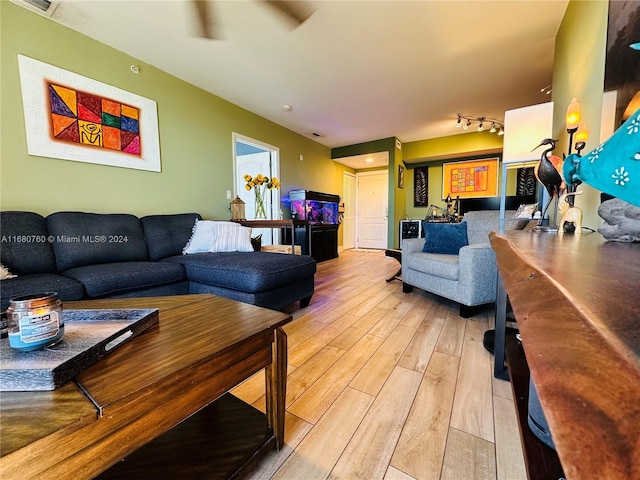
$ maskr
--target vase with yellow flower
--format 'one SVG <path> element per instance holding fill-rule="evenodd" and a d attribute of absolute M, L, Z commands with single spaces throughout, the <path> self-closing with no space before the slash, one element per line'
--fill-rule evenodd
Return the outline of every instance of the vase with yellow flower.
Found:
<path fill-rule="evenodd" d="M 248 174 L 244 174 L 243 178 L 245 182 L 245 189 L 248 191 L 254 190 L 255 196 L 255 219 L 266 219 L 267 217 L 265 203 L 266 191 L 280 188 L 280 183 L 276 177 L 267 177 L 260 173 L 259 173 L 254 177 Z"/>

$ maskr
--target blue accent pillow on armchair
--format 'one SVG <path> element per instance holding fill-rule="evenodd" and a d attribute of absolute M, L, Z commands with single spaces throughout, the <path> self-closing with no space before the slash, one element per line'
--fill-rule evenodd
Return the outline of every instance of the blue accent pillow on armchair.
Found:
<path fill-rule="evenodd" d="M 467 228 L 466 222 L 456 223 L 438 223 L 424 222 L 423 227 L 425 238 L 425 244 L 423 248 L 423 252 L 441 254 L 450 254 L 457 255 L 462 247 L 468 245 Z"/>

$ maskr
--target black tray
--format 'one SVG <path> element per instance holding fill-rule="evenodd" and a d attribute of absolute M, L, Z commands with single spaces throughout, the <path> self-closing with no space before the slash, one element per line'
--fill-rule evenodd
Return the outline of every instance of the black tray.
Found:
<path fill-rule="evenodd" d="M 68 381 L 121 345 L 158 322 L 158 309 L 113 309 L 109 310 L 63 310 L 65 332 L 62 341 L 52 346 L 43 349 L 31 351 L 20 351 L 9 346 L 8 338 L 0 339 L 0 391 L 31 391 L 54 390 Z"/>

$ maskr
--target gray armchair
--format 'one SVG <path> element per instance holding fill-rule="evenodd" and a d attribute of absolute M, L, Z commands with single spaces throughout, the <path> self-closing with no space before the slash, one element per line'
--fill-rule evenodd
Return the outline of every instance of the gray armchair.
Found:
<path fill-rule="evenodd" d="M 497 283 L 497 269 L 495 256 L 488 239 L 488 232 L 499 229 L 499 210 L 467 212 L 463 221 L 467 223 L 467 234 L 469 245 L 462 247 L 457 255 L 426 253 L 422 251 L 426 239 L 405 239 L 402 245 L 402 269 L 403 291 L 408 294 L 415 287 L 460 303 L 460 316 L 469 317 L 478 310 L 477 306 L 495 302 Z M 520 221 L 505 221 L 505 230 L 522 229 L 528 224 L 528 220 Z M 507 211 L 504 218 L 513 219 L 515 211 Z"/>

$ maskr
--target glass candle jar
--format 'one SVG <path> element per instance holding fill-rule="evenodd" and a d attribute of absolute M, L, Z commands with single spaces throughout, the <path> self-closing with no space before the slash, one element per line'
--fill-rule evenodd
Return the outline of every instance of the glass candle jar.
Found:
<path fill-rule="evenodd" d="M 10 347 L 24 351 L 34 350 L 52 345 L 60 341 L 64 334 L 64 327 L 62 305 L 56 292 L 48 292 L 39 294 L 21 296 L 10 299 L 6 313 L 7 317 L 9 343 Z"/>

